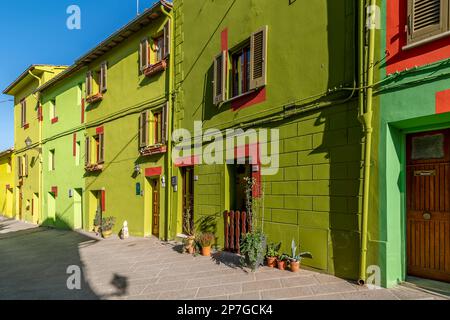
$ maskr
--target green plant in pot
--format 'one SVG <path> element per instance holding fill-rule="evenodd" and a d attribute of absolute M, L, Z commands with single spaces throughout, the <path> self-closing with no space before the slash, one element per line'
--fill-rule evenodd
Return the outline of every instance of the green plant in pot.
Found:
<path fill-rule="evenodd" d="M 276 263 L 279 252 L 281 245 L 281 243 L 277 243 L 277 244 L 274 243 L 270 243 L 267 247 L 266 258 L 267 266 L 271 268 L 272 268 L 276 267 Z"/>
<path fill-rule="evenodd" d="M 277 265 L 278 269 L 282 270 L 286 270 L 287 264 L 287 260 L 288 262 L 289 257 L 288 255 L 283 253 L 284 254 L 279 254 L 277 260 Z"/>
<path fill-rule="evenodd" d="M 195 251 L 195 226 L 192 220 L 192 209 L 191 204 L 189 204 L 184 211 L 184 219 L 183 228 L 186 235 L 186 237 L 183 241 L 184 249 L 184 251 L 192 255 Z"/>
<path fill-rule="evenodd" d="M 300 247 L 297 255 L 297 247 L 295 241 L 296 240 L 292 240 L 291 247 L 291 255 L 289 258 L 289 262 L 290 268 L 292 272 L 298 272 L 300 268 L 300 264 L 302 259 L 305 258 L 312 258 L 312 254 L 309 252 L 300 252 Z"/>
<path fill-rule="evenodd" d="M 211 254 L 211 247 L 215 240 L 215 235 L 212 233 L 205 232 L 207 233 L 202 233 L 198 236 L 196 238 L 196 243 L 197 241 L 201 248 L 201 254 L 204 256 L 210 256 Z"/>
<path fill-rule="evenodd" d="M 254 271 L 260 266 L 263 265 L 264 260 L 264 256 L 266 245 L 266 237 L 264 233 L 258 230 L 244 235 L 243 236 L 240 243 L 240 249 L 242 256 L 241 260 L 241 264 L 250 268 Z"/>
<path fill-rule="evenodd" d="M 109 238 L 112 234 L 112 229 L 114 228 L 116 221 L 115 217 L 107 217 L 102 219 L 101 228 L 101 232 L 104 239 Z"/>
<path fill-rule="evenodd" d="M 94 229 L 93 231 L 96 233 L 98 233 L 102 223 L 101 214 L 98 212 L 97 211 L 95 217 L 93 221 Z"/>

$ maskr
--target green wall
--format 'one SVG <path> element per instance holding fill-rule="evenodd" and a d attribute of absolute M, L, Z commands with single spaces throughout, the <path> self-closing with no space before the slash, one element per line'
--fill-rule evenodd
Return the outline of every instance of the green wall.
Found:
<path fill-rule="evenodd" d="M 43 204 L 43 224 L 60 228 L 80 229 L 87 224 L 79 217 L 78 210 L 76 192 L 84 193 L 84 146 L 85 142 L 83 125 L 81 122 L 82 98 L 84 86 L 85 73 L 80 71 L 68 78 L 67 78 L 41 93 L 41 101 L 43 108 Z M 52 101 L 56 101 L 56 115 L 58 119 L 57 123 L 52 123 L 51 115 Z M 50 151 L 55 153 L 55 170 L 50 170 Z M 79 145 L 76 149 L 78 154 L 74 157 L 74 134 L 75 142 Z M 52 187 L 57 187 L 57 195 L 52 194 Z"/>
<path fill-rule="evenodd" d="M 276 175 L 263 177 L 264 195 L 261 200 L 264 211 L 264 231 L 271 241 L 283 241 L 282 250 L 288 253 L 292 239 L 301 244 L 302 250 L 312 251 L 314 258 L 303 263 L 346 278 L 356 279 L 358 272 L 359 246 L 359 228 L 361 211 L 362 179 L 361 171 L 362 137 L 361 126 L 357 119 L 357 102 L 345 100 L 325 108 L 318 108 L 324 103 L 343 99 L 349 96 L 352 90 L 323 95 L 329 89 L 342 86 L 352 87 L 355 73 L 354 55 L 356 48 L 354 28 L 356 10 L 352 1 L 310 1 L 306 2 L 246 1 L 203 1 L 175 0 L 176 27 L 177 97 L 175 116 L 175 126 L 192 130 L 194 120 L 202 121 L 204 129 L 213 128 L 223 129 L 237 127 L 242 123 L 264 118 L 263 128 L 275 128 L 280 130 L 280 169 Z M 266 101 L 234 112 L 229 102 L 219 108 L 213 105 L 212 96 L 213 59 L 221 51 L 221 32 L 228 28 L 228 48 L 236 47 L 263 25 L 268 25 L 268 79 Z M 195 219 L 200 220 L 206 216 L 214 216 L 219 244 L 223 245 L 223 211 L 228 210 L 227 203 L 226 165 L 208 166 L 195 166 L 195 174 L 199 178 L 195 185 Z M 294 107 L 298 115 L 281 117 L 276 121 L 267 120 L 273 115 L 281 115 L 288 106 Z"/>
<path fill-rule="evenodd" d="M 372 239 L 372 245 L 378 245 L 386 265 L 384 270 L 383 279 L 385 285 L 391 287 L 406 279 L 407 264 L 406 259 L 406 179 L 405 175 L 406 163 L 406 153 L 405 138 L 408 133 L 449 128 L 450 114 L 435 115 L 436 92 L 447 90 L 449 86 L 445 74 L 450 71 L 446 64 L 437 61 L 430 65 L 403 71 L 387 78 L 386 63 L 379 64 L 378 77 L 386 80 L 376 90 L 378 104 L 376 126 L 378 130 L 379 143 L 377 144 L 378 154 L 376 160 L 379 188 L 379 203 L 374 209 L 378 208 L 378 212 L 372 211 L 374 217 L 378 216 L 378 221 L 372 220 L 371 232 L 380 236 Z M 382 16 L 382 28 L 377 43 L 379 57 L 385 56 L 386 44 L 386 1 L 380 1 Z M 432 77 L 426 81 L 422 79 Z"/>

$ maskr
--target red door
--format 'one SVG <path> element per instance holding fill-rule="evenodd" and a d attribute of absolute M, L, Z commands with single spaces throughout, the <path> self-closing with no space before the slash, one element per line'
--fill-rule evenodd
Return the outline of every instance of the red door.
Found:
<path fill-rule="evenodd" d="M 408 136 L 407 141 L 407 245 L 408 274 L 431 279 L 450 282 L 450 130 L 441 130 L 441 131 L 422 133 Z"/>

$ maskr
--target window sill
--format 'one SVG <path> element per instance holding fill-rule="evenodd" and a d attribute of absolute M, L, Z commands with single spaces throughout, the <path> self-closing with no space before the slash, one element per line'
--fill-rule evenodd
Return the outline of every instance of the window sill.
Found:
<path fill-rule="evenodd" d="M 155 146 L 150 146 L 144 147 L 140 149 L 140 155 L 143 156 L 148 156 L 158 154 L 166 153 L 167 151 L 167 146 L 165 145 L 153 145 Z"/>
<path fill-rule="evenodd" d="M 147 77 L 149 77 L 166 70 L 167 68 L 167 62 L 165 59 L 160 61 L 155 64 L 149 66 L 144 69 L 143 70 L 144 75 Z"/>
<path fill-rule="evenodd" d="M 51 122 L 53 124 L 57 123 L 59 119 L 57 118 L 59 117 L 56 117 L 52 119 Z"/>
<path fill-rule="evenodd" d="M 92 164 L 85 166 L 85 170 L 88 172 L 95 172 L 102 171 L 103 169 L 103 164 Z"/>
<path fill-rule="evenodd" d="M 223 102 L 223 104 L 230 103 L 240 99 L 244 97 L 248 96 L 253 93 L 257 91 L 259 89 L 253 89 L 249 91 L 248 91 L 237 96 L 231 98 Z"/>
<path fill-rule="evenodd" d="M 450 31 L 448 31 L 440 34 L 423 39 L 404 46 L 402 48 L 403 51 L 405 51 L 413 49 L 422 45 L 424 45 L 437 40 L 450 36 Z"/>
<path fill-rule="evenodd" d="M 24 125 L 21 127 L 25 130 L 29 129 L 29 124 L 28 123 Z"/>
<path fill-rule="evenodd" d="M 97 93 L 97 94 L 89 96 L 86 98 L 86 102 L 89 104 L 97 102 L 103 100 L 103 95 L 101 93 Z"/>

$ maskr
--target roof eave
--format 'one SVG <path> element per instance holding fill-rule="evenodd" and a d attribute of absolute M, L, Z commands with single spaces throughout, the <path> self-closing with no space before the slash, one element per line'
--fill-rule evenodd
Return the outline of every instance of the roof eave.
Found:
<path fill-rule="evenodd" d="M 111 50 L 131 36 L 133 34 L 152 22 L 155 19 L 159 18 L 159 16 L 152 19 L 150 17 L 156 9 L 158 9 L 163 6 L 172 11 L 172 5 L 166 1 L 160 0 L 141 14 L 122 27 L 95 47 L 75 61 L 74 64 L 35 90 L 35 92 L 43 92 L 66 77 L 81 69 L 107 52 Z M 143 26 L 141 20 L 145 19 L 145 18 L 151 20 Z M 127 32 L 130 34 L 124 36 L 123 33 Z M 130 28 L 137 27 L 137 31 Z M 118 37 L 124 38 L 119 41 Z"/>

